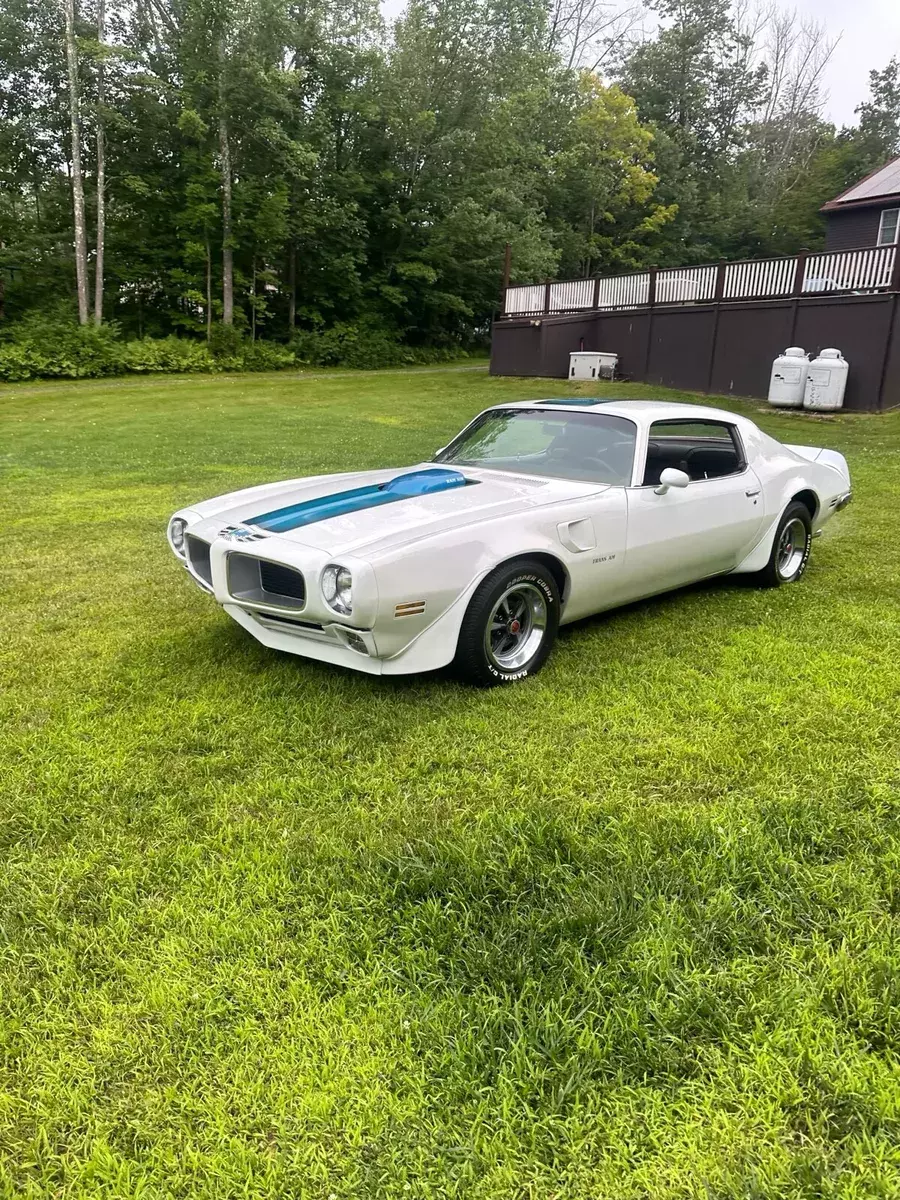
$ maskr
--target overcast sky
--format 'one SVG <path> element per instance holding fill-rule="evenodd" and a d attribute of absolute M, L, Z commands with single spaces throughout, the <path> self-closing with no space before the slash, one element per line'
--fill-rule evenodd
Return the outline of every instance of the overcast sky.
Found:
<path fill-rule="evenodd" d="M 854 108 L 868 95 L 868 72 L 874 68 L 882 69 L 893 55 L 900 55 L 900 0 L 782 0 L 784 8 L 796 7 L 801 13 L 812 17 L 826 25 L 829 35 L 841 37 L 828 68 L 827 85 L 830 97 L 826 114 L 838 125 L 854 122 Z M 393 20 L 405 6 L 404 0 L 381 0 L 386 20 Z"/>
<path fill-rule="evenodd" d="M 900 0 L 793 0 L 799 11 L 815 18 L 826 25 L 831 36 L 842 35 L 828 69 L 827 84 L 830 95 L 828 114 L 837 125 L 853 122 L 855 106 L 868 95 L 868 74 L 871 69 L 882 69 L 893 55 L 900 55 Z"/>

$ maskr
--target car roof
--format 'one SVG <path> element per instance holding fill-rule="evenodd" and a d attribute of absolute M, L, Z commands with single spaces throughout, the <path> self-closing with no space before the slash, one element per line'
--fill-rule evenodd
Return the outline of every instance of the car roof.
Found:
<path fill-rule="evenodd" d="M 552 398 L 515 402 L 499 406 L 510 408 L 552 408 L 562 411 L 599 412 L 631 419 L 640 424 L 648 424 L 657 419 L 689 419 L 725 420 L 740 425 L 753 425 L 748 419 L 725 410 L 709 406 L 650 399 L 605 399 L 584 397 L 580 398 Z"/>

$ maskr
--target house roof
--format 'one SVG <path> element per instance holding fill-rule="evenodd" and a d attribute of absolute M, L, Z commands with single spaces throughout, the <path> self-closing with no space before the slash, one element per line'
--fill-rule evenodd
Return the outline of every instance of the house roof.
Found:
<path fill-rule="evenodd" d="M 859 206 L 880 204 L 889 200 L 900 199 L 900 154 L 886 164 L 872 172 L 844 192 L 822 206 L 822 211 L 831 211 L 849 206 Z"/>

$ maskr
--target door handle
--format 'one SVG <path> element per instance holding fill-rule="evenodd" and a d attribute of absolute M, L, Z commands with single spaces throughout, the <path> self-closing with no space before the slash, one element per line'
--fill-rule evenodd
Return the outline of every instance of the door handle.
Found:
<path fill-rule="evenodd" d="M 744 493 L 748 497 L 754 497 L 759 495 L 761 489 L 757 489 L 753 490 L 748 490 Z"/>

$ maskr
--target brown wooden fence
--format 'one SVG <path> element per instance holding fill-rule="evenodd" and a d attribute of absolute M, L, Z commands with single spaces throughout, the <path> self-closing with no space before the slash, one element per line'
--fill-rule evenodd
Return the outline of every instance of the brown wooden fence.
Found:
<path fill-rule="evenodd" d="M 888 247 L 832 254 L 649 273 L 556 285 L 543 284 L 531 289 L 514 289 L 529 311 L 507 314 L 493 323 L 491 373 L 499 375 L 567 377 L 570 352 L 581 350 L 608 351 L 618 355 L 618 372 L 621 378 L 685 390 L 765 398 L 772 362 L 789 345 L 800 345 L 813 354 L 828 346 L 838 346 L 850 363 L 845 407 L 873 411 L 900 407 L 900 280 L 898 274 L 900 255 Z M 824 283 L 836 277 L 853 279 L 859 287 L 837 291 Z M 553 304 L 567 307 L 554 313 Z"/>

